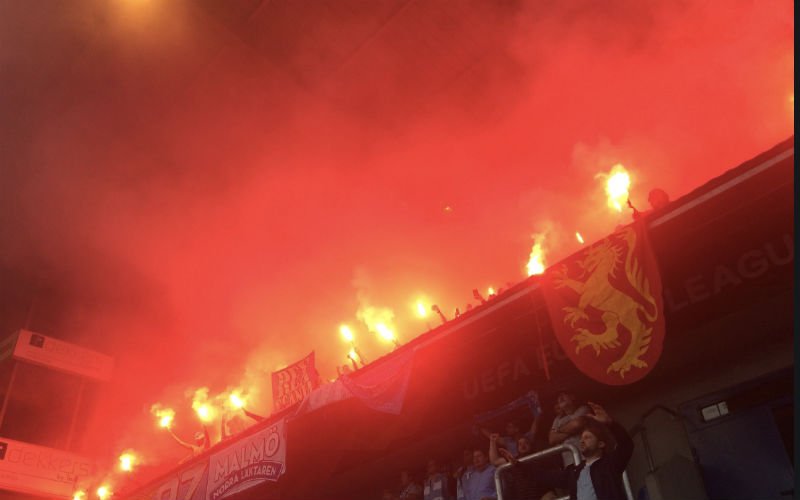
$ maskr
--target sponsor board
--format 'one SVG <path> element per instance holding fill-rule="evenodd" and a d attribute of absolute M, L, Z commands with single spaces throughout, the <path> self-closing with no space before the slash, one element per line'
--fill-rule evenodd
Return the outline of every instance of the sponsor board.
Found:
<path fill-rule="evenodd" d="M 0 437 L 0 488 L 17 492 L 54 497 L 71 498 L 76 484 L 83 478 L 89 477 L 95 471 L 95 464 L 87 458 L 63 451 Z"/>
<path fill-rule="evenodd" d="M 284 421 L 280 420 L 274 424 L 254 434 L 238 440 L 220 451 L 211 455 L 210 461 L 206 500 L 218 500 L 266 481 L 275 482 L 285 471 L 285 464 L 286 446 Z"/>
<path fill-rule="evenodd" d="M 67 342 L 26 330 L 20 330 L 13 353 L 15 359 L 40 365 L 60 371 L 98 380 L 105 381 L 110 379 L 114 363 L 112 357 Z"/>

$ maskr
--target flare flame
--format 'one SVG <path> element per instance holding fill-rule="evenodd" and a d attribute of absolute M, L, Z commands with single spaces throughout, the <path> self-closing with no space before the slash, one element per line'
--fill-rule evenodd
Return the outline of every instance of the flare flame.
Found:
<path fill-rule="evenodd" d="M 545 270 L 543 242 L 544 238 L 542 235 L 534 236 L 534 242 L 527 265 L 527 270 L 528 276 L 543 274 Z"/>
<path fill-rule="evenodd" d="M 158 419 L 158 423 L 159 427 L 164 428 L 170 428 L 174 420 L 175 411 L 170 408 L 164 407 L 158 403 L 151 406 L 151 413 Z"/>
<path fill-rule="evenodd" d="M 597 174 L 606 179 L 605 189 L 607 197 L 608 206 L 618 212 L 622 211 L 624 205 L 629 198 L 629 191 L 631 183 L 630 175 L 623 165 L 618 163 L 613 166 L 607 174 Z"/>
<path fill-rule="evenodd" d="M 111 487 L 106 484 L 104 484 L 97 488 L 96 493 L 99 499 L 102 500 L 107 500 L 112 494 Z"/>
<path fill-rule="evenodd" d="M 119 456 L 119 470 L 126 472 L 132 472 L 133 468 L 137 461 L 136 455 L 131 451 L 126 451 Z"/>

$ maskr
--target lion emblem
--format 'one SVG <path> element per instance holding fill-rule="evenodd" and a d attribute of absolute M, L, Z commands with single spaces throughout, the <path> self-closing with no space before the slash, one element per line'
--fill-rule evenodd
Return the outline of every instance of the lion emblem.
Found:
<path fill-rule="evenodd" d="M 631 226 L 616 234 L 627 244 L 622 245 L 607 238 L 588 250 L 585 257 L 578 263 L 582 273 L 575 278 L 570 277 L 565 264 L 553 273 L 553 282 L 556 288 L 569 288 L 579 294 L 578 307 L 563 307 L 564 321 L 575 333 L 570 340 L 576 344 L 575 353 L 587 347 L 593 348 L 597 356 L 602 350 L 615 349 L 622 344 L 617 328 L 622 325 L 632 336 L 621 357 L 608 366 L 607 373 L 616 372 L 622 379 L 633 367 L 642 368 L 649 366 L 642 358 L 649 348 L 653 330 L 653 324 L 659 315 L 658 306 L 651 292 L 649 283 L 637 259 L 632 255 L 636 242 L 636 233 Z M 574 325 L 581 320 L 588 320 L 587 308 L 593 308 L 600 312 L 604 330 L 598 333 Z M 608 279 L 617 277 L 620 271 L 638 293 L 640 297 L 630 295 L 611 285 Z"/>

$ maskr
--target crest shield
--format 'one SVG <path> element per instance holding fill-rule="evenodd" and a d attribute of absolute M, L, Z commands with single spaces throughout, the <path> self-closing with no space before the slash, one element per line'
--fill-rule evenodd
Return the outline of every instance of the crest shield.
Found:
<path fill-rule="evenodd" d="M 653 369 L 661 354 L 665 329 L 661 279 L 643 221 L 625 227 L 546 271 L 542 279 L 543 293 L 556 338 L 566 354 L 583 373 L 600 382 L 611 385 L 623 385 L 638 381 Z"/>

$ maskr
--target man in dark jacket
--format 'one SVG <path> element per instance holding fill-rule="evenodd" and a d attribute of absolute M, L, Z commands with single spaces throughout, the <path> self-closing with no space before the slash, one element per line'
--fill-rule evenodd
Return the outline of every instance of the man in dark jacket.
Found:
<path fill-rule="evenodd" d="M 633 450 L 633 442 L 624 429 L 612 419 L 602 407 L 593 403 L 588 403 L 594 414 L 585 416 L 586 424 L 581 434 L 580 447 L 584 459 L 579 465 L 572 465 L 560 470 L 545 470 L 532 465 L 531 473 L 536 474 L 545 483 L 552 487 L 559 487 L 569 490 L 571 500 L 627 500 L 622 478 L 622 474 L 631 458 Z"/>

